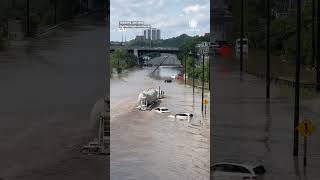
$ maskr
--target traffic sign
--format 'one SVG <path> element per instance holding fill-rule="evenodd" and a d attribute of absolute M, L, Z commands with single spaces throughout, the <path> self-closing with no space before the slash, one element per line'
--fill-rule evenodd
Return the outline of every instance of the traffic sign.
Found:
<path fill-rule="evenodd" d="M 208 99 L 204 99 L 203 102 L 204 105 L 208 105 L 209 102 Z"/>
<path fill-rule="evenodd" d="M 312 123 L 313 122 L 307 119 L 306 119 L 302 121 L 297 127 L 298 132 L 303 136 L 305 137 L 309 137 L 315 130 L 315 125 Z"/>

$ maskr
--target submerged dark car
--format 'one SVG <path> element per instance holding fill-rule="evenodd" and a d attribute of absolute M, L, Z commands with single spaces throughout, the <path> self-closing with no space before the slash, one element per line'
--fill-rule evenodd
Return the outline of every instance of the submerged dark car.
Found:
<path fill-rule="evenodd" d="M 171 83 L 173 81 L 171 79 L 167 79 L 163 82 L 167 83 Z"/>

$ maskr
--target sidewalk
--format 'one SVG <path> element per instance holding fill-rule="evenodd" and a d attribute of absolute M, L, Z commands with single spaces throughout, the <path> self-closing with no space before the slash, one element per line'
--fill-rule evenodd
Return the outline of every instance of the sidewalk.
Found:
<path fill-rule="evenodd" d="M 232 161 L 244 163 L 247 162 L 259 162 L 263 164 L 267 170 L 264 179 L 269 180 L 287 179 L 294 180 L 315 180 L 319 179 L 320 175 L 319 169 L 320 165 L 320 131 L 317 130 L 309 139 L 308 144 L 308 165 L 305 176 L 302 165 L 303 161 L 303 138 L 299 137 L 299 158 L 293 158 L 293 131 L 294 109 L 293 96 L 287 92 L 292 92 L 293 88 L 283 89 L 272 85 L 271 94 L 271 99 L 269 103 L 265 100 L 265 82 L 255 76 L 245 73 L 240 78 L 239 65 L 238 61 L 215 58 L 211 68 L 213 68 L 213 94 L 212 125 L 211 129 L 212 135 L 211 147 L 212 151 L 211 153 L 213 162 Z M 300 120 L 307 118 L 311 119 L 318 128 L 320 125 L 319 114 L 315 112 L 316 107 L 320 107 L 319 100 L 307 100 L 301 99 L 300 116 Z"/>

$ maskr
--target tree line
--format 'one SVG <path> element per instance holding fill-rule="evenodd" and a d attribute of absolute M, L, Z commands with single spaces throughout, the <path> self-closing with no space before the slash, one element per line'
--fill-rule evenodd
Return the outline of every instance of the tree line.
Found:
<path fill-rule="evenodd" d="M 296 15 L 295 11 L 290 11 L 282 6 L 287 4 L 283 3 L 279 1 L 271 1 L 271 39 L 271 53 L 276 56 L 279 56 L 289 61 L 295 61 L 295 39 L 297 23 L 296 22 Z M 267 42 L 266 31 L 267 11 L 266 0 L 259 1 L 253 0 L 245 0 L 244 9 L 244 28 L 245 36 L 249 39 L 251 48 L 266 50 L 266 40 Z M 302 48 L 301 52 L 303 65 L 313 66 L 311 50 L 312 44 L 312 5 L 310 0 L 308 3 L 303 4 L 302 15 L 302 25 L 301 23 L 302 30 L 301 34 L 302 42 Z M 240 38 L 240 22 L 241 12 L 240 5 L 241 1 L 237 0 L 232 0 L 232 13 L 235 21 L 234 32 L 234 38 Z M 282 12 L 284 12 L 284 17 L 277 16 Z"/>

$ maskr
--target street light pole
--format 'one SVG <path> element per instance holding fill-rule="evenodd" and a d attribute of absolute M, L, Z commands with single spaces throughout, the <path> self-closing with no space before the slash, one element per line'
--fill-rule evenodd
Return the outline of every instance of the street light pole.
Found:
<path fill-rule="evenodd" d="M 317 18 L 318 34 L 318 45 L 317 50 L 318 48 L 317 59 L 316 57 L 317 61 L 317 67 L 316 65 L 317 71 L 317 80 L 316 84 L 317 82 L 316 87 L 317 91 L 320 91 L 320 3 L 318 0 L 317 5 L 318 12 L 317 14 Z"/>
<path fill-rule="evenodd" d="M 194 95 L 194 87 L 195 89 L 194 84 L 194 70 L 195 66 L 194 68 L 195 64 L 194 55 L 190 50 L 189 55 L 192 59 L 191 58 L 192 62 L 192 65 L 191 63 L 192 69 L 192 75 L 191 73 L 192 77 L 192 81 L 193 91 L 193 97 Z"/>
<path fill-rule="evenodd" d="M 267 0 L 267 56 L 266 54 L 267 58 L 267 62 L 266 77 L 266 98 L 269 99 L 270 99 L 270 25 L 271 21 L 270 12 L 271 9 L 270 4 L 270 0 Z"/>
<path fill-rule="evenodd" d="M 297 0 L 297 12 L 296 16 L 297 20 L 297 26 L 296 53 L 296 72 L 295 91 L 295 100 L 294 126 L 294 145 L 293 154 L 294 156 L 298 156 L 298 150 L 299 140 L 298 133 L 297 129 L 296 129 L 299 123 L 299 112 L 300 88 L 300 71 L 301 45 L 301 0 Z"/>
<path fill-rule="evenodd" d="M 241 0 L 241 30 L 240 45 L 240 72 L 244 71 L 243 70 L 243 44 L 244 28 L 244 0 Z"/>
<path fill-rule="evenodd" d="M 88 13 L 89 11 L 89 0 L 86 1 L 86 7 L 87 5 L 86 10 Z"/>
<path fill-rule="evenodd" d="M 203 111 L 203 107 L 204 93 L 204 73 L 205 75 L 204 68 L 204 53 L 202 50 L 202 64 L 203 68 L 202 77 L 202 102 L 201 100 L 202 108 L 202 113 Z"/>
<path fill-rule="evenodd" d="M 315 0 L 312 0 L 312 65 L 315 65 Z"/>
<path fill-rule="evenodd" d="M 57 0 L 54 0 L 54 23 L 56 26 L 57 22 Z"/>
<path fill-rule="evenodd" d="M 195 62 L 193 58 L 193 67 L 192 76 L 192 80 L 193 82 L 192 81 L 193 85 L 193 97 L 194 95 L 195 89 L 195 85 L 194 82 L 195 83 L 194 79 L 195 81 L 194 76 Z"/>
<path fill-rule="evenodd" d="M 187 59 L 185 55 L 185 86 L 187 83 Z"/>
<path fill-rule="evenodd" d="M 209 57 L 208 60 L 208 88 L 210 92 L 210 56 L 207 57 Z"/>
<path fill-rule="evenodd" d="M 30 36 L 30 0 L 27 0 L 27 36 Z"/>

